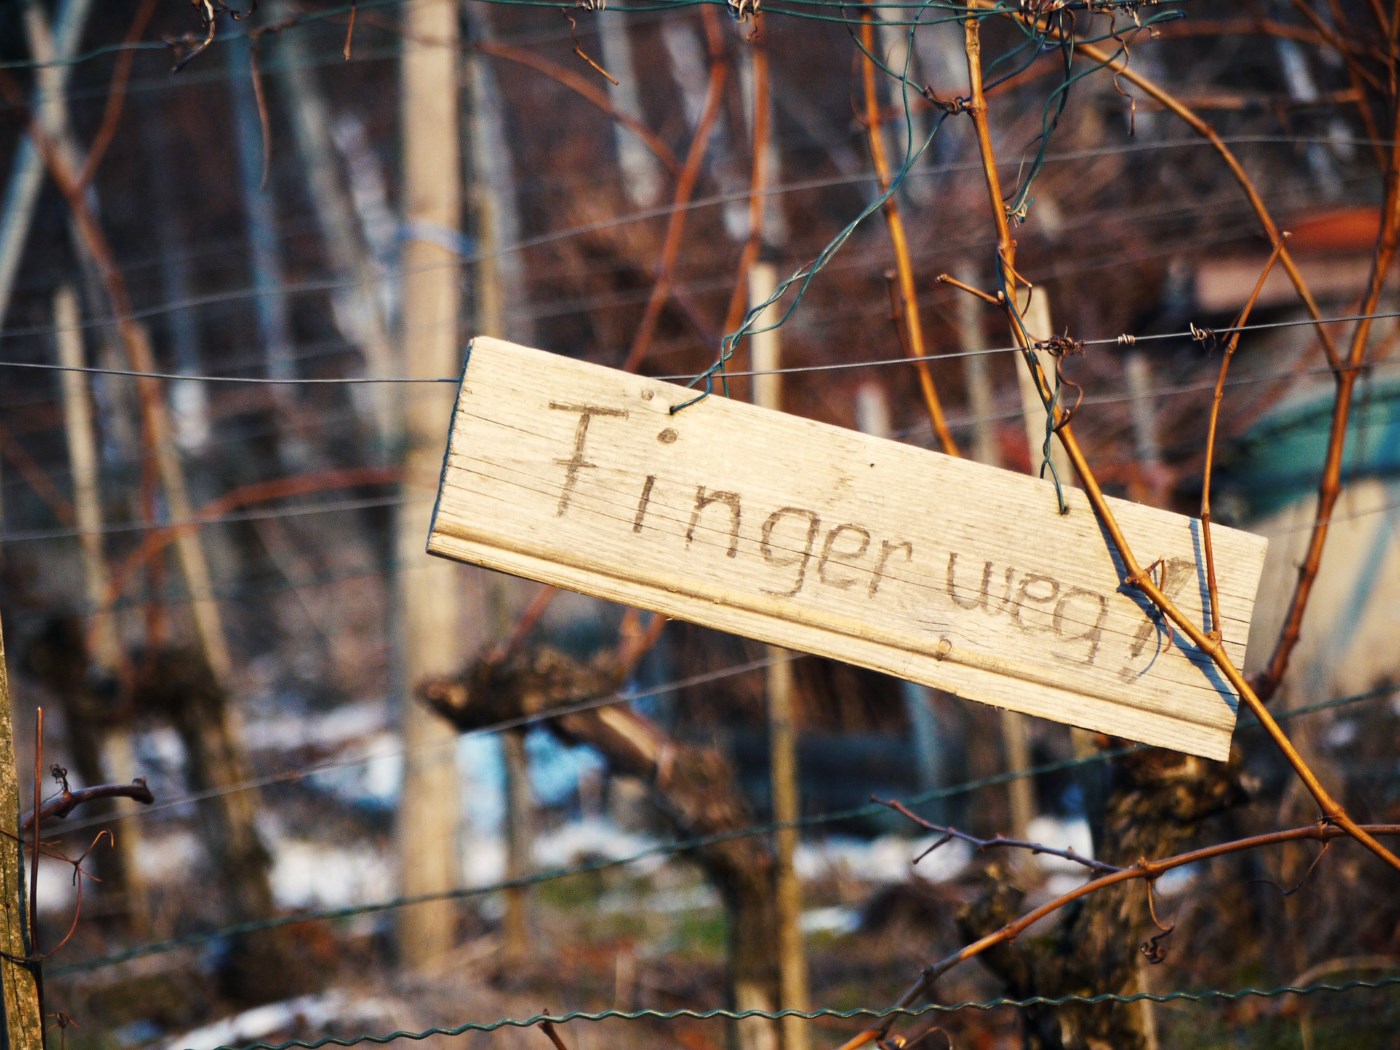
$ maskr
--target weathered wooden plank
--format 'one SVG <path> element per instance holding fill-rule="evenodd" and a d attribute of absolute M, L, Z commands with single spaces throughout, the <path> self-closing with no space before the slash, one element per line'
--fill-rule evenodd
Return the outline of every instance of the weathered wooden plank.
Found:
<path fill-rule="evenodd" d="M 672 415 L 670 409 L 694 396 L 688 389 L 492 339 L 473 340 L 462 382 L 428 546 L 429 551 L 793 648 L 838 658 L 1018 711 L 1214 758 L 1227 756 L 1236 700 L 1207 658 L 1158 622 L 1126 587 L 1083 493 L 1066 490 L 1069 513 L 1061 517 L 1047 482 L 714 396 Z M 1205 590 L 1198 521 L 1122 501 L 1113 504 L 1125 532 L 1143 562 L 1161 559 L 1165 590 L 1200 622 Z M 1240 664 L 1267 541 L 1235 530 L 1213 529 L 1225 646 Z"/>

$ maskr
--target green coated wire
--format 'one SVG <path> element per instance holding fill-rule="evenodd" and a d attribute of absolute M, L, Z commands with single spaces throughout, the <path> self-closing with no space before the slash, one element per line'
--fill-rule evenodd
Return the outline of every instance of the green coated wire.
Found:
<path fill-rule="evenodd" d="M 798 19 L 845 25 L 858 24 L 859 18 L 844 14 L 851 6 L 849 0 L 778 0 L 760 5 L 762 13 Z M 168 52 L 171 45 L 164 41 L 127 41 L 96 47 L 65 59 L 42 61 L 15 59 L 0 62 L 0 70 L 24 71 L 61 66 L 74 66 L 123 52 L 156 51 Z M 971 11 L 963 5 L 942 0 L 881 0 L 868 6 L 876 11 L 939 9 L 950 12 L 950 18 L 985 17 L 1013 13 L 1019 9 L 1013 4 Z M 282 27 L 283 31 L 348 16 L 351 11 L 400 6 L 408 0 L 360 0 L 300 14 L 292 25 Z M 651 3 L 611 4 L 606 8 L 611 13 L 638 14 L 676 11 L 708 4 L 728 8 L 727 0 L 659 0 Z M 1080 0 L 1067 9 L 1105 11 L 1117 9 L 1131 11 L 1141 6 L 1142 0 L 1100 0 L 1094 3 Z M 560 8 L 559 0 L 474 0 L 496 6 L 547 9 Z M 216 36 L 215 46 L 262 31 L 260 26 L 245 23 L 239 28 L 227 28 Z M 890 20 L 893 25 L 915 25 L 919 20 Z M 826 14 L 821 11 L 836 11 L 842 14 Z"/>
<path fill-rule="evenodd" d="M 1340 983 L 1318 982 L 1308 985 L 1284 985 L 1272 988 L 1181 990 L 1165 993 L 1144 992 L 1127 995 L 1117 993 L 966 1000 L 950 1004 L 929 1004 L 915 1008 L 908 1007 L 799 1010 L 789 1009 L 777 1011 L 686 1008 L 668 1011 L 651 1009 L 635 1010 L 574 1011 L 560 1014 L 543 1013 L 528 1017 L 499 1019 L 493 1022 L 467 1022 L 453 1027 L 433 1027 L 416 1031 L 400 1030 L 381 1035 L 367 1034 L 351 1037 L 326 1037 L 315 1041 L 293 1040 L 275 1044 L 262 1042 L 240 1046 L 218 1046 L 212 1050 L 319 1050 L 325 1046 L 352 1047 L 366 1043 L 381 1045 L 402 1039 L 419 1040 L 437 1036 L 456 1037 L 470 1032 L 491 1033 L 506 1028 L 532 1028 L 543 1024 L 562 1025 L 570 1022 L 712 1020 L 740 1021 L 750 1019 L 780 1020 L 784 1018 L 853 1020 L 858 1019 L 882 1020 L 899 1017 L 916 1018 L 930 1014 L 948 1015 L 966 1010 L 988 1011 L 1002 1008 L 1023 1009 L 1040 1006 L 1094 1005 L 1111 1004 L 1236 1001 L 1251 998 L 1272 999 L 1290 995 L 1336 994 L 1359 990 L 1380 990 L 1400 985 L 1400 975 L 1371 979 L 1355 979 Z"/>
<path fill-rule="evenodd" d="M 938 114 L 929 133 L 915 150 L 915 135 L 909 90 L 908 69 L 913 57 L 913 48 L 907 50 L 904 70 L 897 74 L 877 58 L 853 35 L 856 45 L 865 56 L 901 82 L 905 136 L 903 161 L 891 178 L 888 186 L 879 194 L 849 223 L 836 234 L 812 261 L 778 284 L 775 289 L 764 301 L 749 309 L 739 327 L 722 338 L 720 352 L 715 362 L 686 385 L 693 387 L 703 382 L 705 388 L 693 398 L 670 408 L 673 415 L 712 394 L 715 375 L 726 383 L 725 368 L 745 336 L 777 329 L 788 321 L 800 305 L 816 275 L 821 272 L 862 223 L 877 212 L 901 189 L 908 174 L 933 141 L 948 115 L 946 110 Z M 755 327 L 759 317 L 771 306 L 782 301 L 788 290 L 796 283 L 797 291 L 778 319 L 761 328 Z"/>
<path fill-rule="evenodd" d="M 774 822 L 653 846 L 619 858 L 603 859 L 567 868 L 555 868 L 483 885 L 295 915 L 258 920 L 135 947 L 100 957 L 45 969 L 50 977 L 96 970 L 138 959 L 228 938 L 314 921 L 337 921 L 435 901 L 463 899 L 532 886 L 569 877 L 629 866 L 642 860 L 691 852 L 707 846 L 786 829 L 812 827 L 888 812 L 882 803 L 868 803 L 785 822 Z M 909 796 L 903 801 L 910 809 L 1032 777 L 1078 769 L 1106 762 L 1144 749 L 1144 745 L 1132 745 L 1087 756 L 1044 763 L 1022 771 L 1010 771 Z M 1394 694 L 1398 687 L 1387 684 L 1369 690 L 1277 713 L 1279 722 Z M 1258 729 L 1257 720 L 1240 725 L 1240 732 Z M 543 711 L 534 720 L 545 721 L 559 712 Z"/>

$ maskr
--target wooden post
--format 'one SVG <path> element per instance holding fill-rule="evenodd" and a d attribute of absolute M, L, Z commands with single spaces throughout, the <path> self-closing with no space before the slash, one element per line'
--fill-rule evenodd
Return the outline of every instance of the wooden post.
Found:
<path fill-rule="evenodd" d="M 989 355 L 975 352 L 985 348 L 981 321 L 983 305 L 970 294 L 959 293 L 956 300 L 956 316 L 960 347 L 971 354 L 963 358 L 963 364 L 969 411 L 972 417 L 972 459 L 995 467 L 1002 464 L 996 436 L 995 401 Z M 977 273 L 970 268 L 958 274 L 960 281 L 977 287 Z"/>
<path fill-rule="evenodd" d="M 22 853 L 19 842 L 20 793 L 15 758 L 11 704 L 7 676 L 2 628 L 0 628 L 0 951 L 0 989 L 3 993 L 6 1050 L 43 1050 L 42 1010 L 36 974 L 29 966 L 14 960 L 26 958 L 30 949 Z"/>
<path fill-rule="evenodd" d="M 767 669 L 772 819 L 781 826 L 775 835 L 775 887 L 776 891 L 779 975 L 779 1009 L 807 1010 L 809 997 L 807 965 L 801 931 L 802 891 L 793 860 L 799 836 L 794 824 L 800 817 L 799 775 L 794 714 L 795 689 L 790 651 L 770 645 L 767 650 L 771 662 Z M 762 373 L 753 378 L 753 397 L 756 404 L 776 410 L 781 410 L 781 354 L 777 330 L 760 331 L 777 320 L 778 313 L 771 305 L 759 318 L 750 341 L 754 371 Z M 776 269 L 770 262 L 758 262 L 751 269 L 749 277 L 750 309 L 769 299 L 776 286 Z M 783 1050 L 805 1050 L 809 1046 L 807 1021 L 789 1016 L 779 1023 Z"/>
<path fill-rule="evenodd" d="M 104 672 L 111 672 L 120 662 L 119 644 L 113 612 L 103 608 L 109 580 L 102 536 L 103 518 L 99 480 L 99 470 L 87 376 L 80 371 L 85 363 L 76 293 L 66 284 L 55 294 L 54 315 L 59 363 L 65 368 L 61 380 L 66 436 L 73 477 L 73 500 L 82 554 L 86 599 L 94 611 L 92 620 L 93 660 Z M 144 886 L 137 861 L 141 839 L 140 821 L 128 821 L 112 844 L 118 861 L 102 870 L 109 892 L 124 894 L 129 927 L 144 930 L 149 923 Z M 130 736 L 124 727 L 108 731 L 102 743 L 105 771 L 96 782 L 128 779 L 136 766 Z"/>
<path fill-rule="evenodd" d="M 1144 352 L 1136 347 L 1129 347 L 1123 357 L 1124 370 L 1133 436 L 1135 465 L 1131 476 L 1131 496 L 1136 500 L 1159 507 L 1164 500 L 1167 486 L 1158 437 L 1151 363 Z"/>
<path fill-rule="evenodd" d="M 461 657 L 464 641 L 458 624 L 459 594 L 465 575 L 428 562 L 423 553 L 435 483 L 441 467 L 444 428 L 452 414 L 452 387 L 443 385 L 407 387 L 402 420 L 405 505 L 399 511 L 397 527 L 401 724 L 406 755 L 398 827 L 402 893 L 408 896 L 443 893 L 457 887 L 460 877 L 457 842 L 460 808 L 455 733 L 411 698 L 414 684 L 426 674 L 448 671 Z M 461 218 L 458 119 L 458 6 L 449 0 L 406 5 L 403 15 L 402 86 L 405 220 L 412 233 L 403 250 L 402 338 L 407 375 L 426 377 L 455 375 L 461 368 L 458 331 L 459 258 L 433 232 L 460 230 Z M 418 969 L 445 954 L 455 944 L 456 905 L 446 898 L 402 909 L 399 922 L 400 956 L 405 966 Z M 485 608 L 479 603 L 469 610 L 479 620 Z"/>
<path fill-rule="evenodd" d="M 1046 441 L 1046 410 L 1032 377 L 1022 362 L 1018 361 L 1016 370 L 1029 449 L 1031 472 L 1038 475 Z M 1023 773 L 1031 766 L 1031 759 L 1025 720 L 1014 712 L 1002 711 L 1002 725 L 1009 772 Z M 1013 837 L 1026 839 L 1029 822 L 1034 815 L 1034 799 L 1031 781 L 1023 775 L 1008 785 L 1012 822 L 1011 833 Z M 1023 315 L 1026 328 L 1036 337 L 1048 338 L 1053 332 L 1047 296 L 1044 289 L 1036 289 Z M 1061 483 L 1067 485 L 1074 483 L 1073 469 L 1059 441 L 1050 440 L 1050 461 Z"/>
<path fill-rule="evenodd" d="M 501 738 L 504 753 L 506 781 L 506 877 L 513 880 L 526 877 L 532 869 L 532 851 L 534 810 L 530 782 L 524 729 L 510 729 Z M 523 887 L 505 890 L 502 944 L 502 968 L 506 976 L 515 976 L 513 971 L 529 958 L 531 943 L 528 891 Z"/>

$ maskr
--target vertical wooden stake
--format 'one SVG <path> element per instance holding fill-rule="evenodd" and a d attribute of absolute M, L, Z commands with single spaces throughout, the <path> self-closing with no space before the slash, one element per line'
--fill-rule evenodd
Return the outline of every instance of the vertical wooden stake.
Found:
<path fill-rule="evenodd" d="M 525 743 L 525 730 L 519 728 L 506 731 L 502 736 L 506 776 L 506 878 L 513 880 L 525 877 L 531 870 L 533 808 Z M 531 945 L 528 892 L 524 887 L 505 890 L 504 897 L 505 907 L 503 923 L 502 964 L 508 975 L 527 960 Z"/>
<path fill-rule="evenodd" d="M 11 960 L 24 958 L 30 950 L 26 915 L 24 878 L 19 840 L 20 793 L 15 758 L 12 714 L 5 659 L 3 631 L 0 627 L 0 948 L 6 955 L 0 957 L 0 990 L 3 994 L 6 1050 L 43 1050 L 42 1011 L 36 974 L 30 967 Z"/>
<path fill-rule="evenodd" d="M 1165 495 L 1166 481 L 1158 438 L 1151 363 L 1141 348 L 1129 347 L 1123 359 L 1134 445 L 1134 470 L 1132 476 L 1132 498 L 1156 506 L 1161 506 Z"/>
<path fill-rule="evenodd" d="M 972 417 L 972 459 L 993 466 L 1002 466 L 996 433 L 994 385 L 991 378 L 990 357 L 980 352 L 963 358 L 963 364 L 969 411 Z M 956 316 L 960 347 L 965 351 L 979 351 L 985 348 L 981 321 L 983 304 L 971 295 L 964 293 L 957 296 Z M 970 269 L 956 274 L 960 281 L 974 287 L 979 287 L 976 273 Z"/>
<path fill-rule="evenodd" d="M 442 436 L 452 412 L 451 386 L 418 386 L 406 391 L 402 421 L 405 505 L 399 510 L 397 526 L 397 629 L 401 644 L 398 687 L 402 702 L 401 724 L 406 755 L 398 824 L 401 888 L 406 896 L 444 894 L 460 882 L 458 837 L 460 806 L 455 730 L 412 699 L 414 684 L 425 675 L 453 670 L 470 644 L 461 627 L 477 632 L 487 611 L 483 595 L 461 596 L 464 584 L 479 592 L 479 574 L 461 574 L 426 561 L 423 551 L 435 481 L 441 468 Z M 460 371 L 459 314 L 460 258 L 430 232 L 461 229 L 458 68 L 459 9 L 455 1 L 435 0 L 407 5 L 403 12 L 402 88 L 405 222 L 413 233 L 402 252 L 404 372 L 420 377 L 449 376 Z M 446 954 L 455 943 L 457 907 L 450 898 L 403 908 L 399 924 L 400 955 L 407 968 L 420 968 Z M 459 609 L 471 613 L 470 624 L 458 624 Z"/>
<path fill-rule="evenodd" d="M 795 693 L 791 653 L 770 645 L 767 652 L 772 662 L 767 670 L 769 717 L 772 814 L 775 824 L 792 825 L 800 818 L 799 777 L 795 729 L 793 720 Z M 808 1010 L 808 971 L 801 931 L 802 891 L 793 861 L 799 835 L 795 826 L 783 826 L 775 834 L 775 876 L 778 919 L 779 1009 Z M 754 402 L 764 407 L 781 410 L 781 357 L 777 329 L 755 332 L 750 338 L 754 371 L 762 373 L 753 379 Z M 771 298 L 776 285 L 776 269 L 771 263 L 757 262 L 749 272 L 749 299 L 751 308 Z M 807 1022 L 797 1017 L 783 1018 L 779 1025 L 784 1050 L 806 1050 L 809 1044 Z M 759 317 L 756 328 L 761 329 L 776 320 L 777 311 L 770 307 Z"/>
<path fill-rule="evenodd" d="M 59 363 L 67 370 L 60 374 L 66 435 L 73 476 L 73 500 L 82 553 L 86 598 L 93 610 L 93 660 L 102 671 L 111 672 L 121 661 L 113 611 L 103 608 L 109 580 L 102 536 L 103 518 L 99 480 L 99 466 L 87 377 L 79 371 L 85 364 L 77 298 L 72 286 L 65 285 L 55 294 L 54 315 Z M 129 821 L 115 838 L 114 847 L 120 859 L 112 868 L 121 884 L 109 888 L 124 894 L 129 927 L 141 931 L 150 925 L 146 896 L 137 861 L 141 838 L 140 821 Z M 106 770 L 116 774 L 102 777 L 103 781 L 128 779 L 136 764 L 129 734 L 123 726 L 106 733 L 102 743 Z"/>

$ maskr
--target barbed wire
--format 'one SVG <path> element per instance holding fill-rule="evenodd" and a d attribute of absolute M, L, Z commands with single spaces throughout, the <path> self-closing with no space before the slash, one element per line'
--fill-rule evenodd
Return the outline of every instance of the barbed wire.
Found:
<path fill-rule="evenodd" d="M 249 521 L 282 519 L 325 513 L 342 513 L 380 507 L 402 506 L 416 499 L 400 495 L 288 505 L 170 521 L 110 523 L 95 530 L 67 527 L 0 530 L 0 543 L 42 542 L 93 535 L 126 535 L 192 527 L 206 527 Z M 862 362 L 845 362 L 823 365 L 795 366 L 771 370 L 730 370 L 731 378 L 778 374 L 799 374 L 907 365 L 912 359 L 905 357 Z M 1185 395 L 1215 389 L 1213 380 L 1159 387 L 1146 394 L 1091 395 L 1084 398 L 1083 405 L 1098 406 Z M 1226 389 L 1263 385 L 1291 378 L 1321 377 L 1333 374 L 1330 368 L 1323 366 L 1310 369 L 1286 369 L 1229 379 L 1225 384 Z M 951 415 L 949 425 L 957 431 L 986 423 L 1020 418 L 1020 410 L 1012 409 L 983 416 Z M 1374 508 L 1331 515 L 1330 522 L 1356 520 L 1395 509 L 1400 504 L 1388 502 Z M 144 377 L 236 382 L 251 381 L 236 377 L 203 377 L 161 373 L 134 373 Z M 1266 322 L 1245 328 L 1289 327 L 1301 323 L 1336 323 L 1358 319 L 1356 315 L 1310 322 Z M 222 439 L 220 446 L 255 440 L 279 429 L 275 426 L 265 430 Z M 939 357 L 950 358 L 1017 352 L 1016 347 L 950 353 Z M 1133 342 L 1189 338 L 1189 334 L 1167 333 L 1132 337 Z M 1400 368 L 1400 360 L 1372 363 L 1367 369 L 1373 375 Z M 1086 340 L 1084 345 L 1110 345 L 1124 341 L 1120 338 Z M 911 427 L 894 435 L 902 440 L 922 431 L 921 427 Z M 22 477 L 4 480 L 4 486 L 18 488 L 27 484 Z M 428 380 L 381 380 L 388 382 L 458 382 L 444 378 Z M 64 370 L 62 366 L 24 364 L 20 366 Z M 71 476 L 71 468 L 49 472 L 62 477 Z M 1374 318 L 1400 316 L 1398 312 L 1375 314 Z M 297 380 L 264 380 L 283 385 Z M 690 376 L 666 376 L 659 379 L 686 379 Z M 1238 329 L 1219 329 L 1216 334 L 1227 334 Z M 335 382 L 339 380 L 309 380 L 314 383 Z M 122 375 L 134 374 L 126 370 L 113 370 Z M 426 502 L 432 497 L 422 496 L 415 501 Z M 120 469 L 122 460 L 108 465 Z M 352 382 L 375 382 L 371 378 Z"/>
<path fill-rule="evenodd" d="M 973 7 L 944 0 L 875 0 L 863 6 L 877 12 L 912 12 L 920 16 L 929 11 L 946 11 L 945 18 L 885 18 L 886 23 L 897 26 L 932 25 L 974 17 L 985 19 L 1019 12 L 1019 5 L 1013 2 L 991 7 Z M 170 52 L 173 44 L 164 40 L 138 40 L 102 45 L 71 56 L 43 61 L 16 59 L 0 61 L 0 70 L 17 72 L 86 64 L 98 59 L 129 52 Z M 846 0 L 764 0 L 763 14 L 844 25 L 858 25 L 861 16 L 850 14 L 851 4 Z M 287 32 L 350 17 L 351 13 L 400 6 L 410 0 L 360 0 L 332 6 L 319 11 L 303 11 L 276 28 L 276 32 Z M 626 3 L 614 0 L 605 6 L 609 14 L 635 16 L 667 14 L 705 5 L 734 10 L 727 0 L 666 0 Z M 1077 11 L 1107 12 L 1116 11 L 1131 12 L 1145 7 L 1144 0 L 1073 0 L 1062 7 Z M 217 34 L 212 46 L 261 36 L 269 31 L 267 25 L 234 23 Z M 558 0 L 475 0 L 495 7 L 558 9 Z M 1190 0 L 1172 0 L 1174 8 Z M 1154 19 L 1161 20 L 1168 12 L 1159 12 Z"/>
<path fill-rule="evenodd" d="M 373 283 L 392 282 L 407 274 L 415 275 L 445 268 L 458 268 L 509 254 L 526 251 L 636 223 L 668 218 L 678 209 L 669 203 L 598 221 L 531 236 L 484 253 L 478 249 L 450 261 L 406 270 L 399 268 L 374 278 Z M 361 278 L 329 277 L 285 282 L 274 292 L 261 292 L 251 286 L 196 295 L 133 310 L 128 319 L 141 320 L 215 304 L 235 304 L 267 294 L 283 295 L 352 290 L 362 286 Z M 1048 163 L 1067 163 L 1150 151 L 1213 148 L 1198 138 L 1174 138 L 1151 142 L 1142 141 L 1048 153 Z M 813 190 L 867 184 L 875 179 L 873 170 L 852 174 L 794 180 L 766 190 L 763 195 L 770 197 Z M 1336 144 L 1335 137 L 1241 135 L 1223 139 L 1228 145 L 1313 144 Z M 964 161 L 910 169 L 905 179 L 923 179 L 978 171 L 976 162 Z M 750 193 L 746 190 L 717 193 L 693 199 L 680 209 L 691 212 L 748 200 Z M 50 324 L 0 329 L 0 340 L 51 335 L 67 330 Z M 1222 202 L 1213 199 L 1187 205 L 1177 203 L 1165 206 L 1169 212 L 1180 212 L 1183 208 L 1218 212 Z M 111 327 L 119 322 L 115 316 L 83 319 L 76 330 Z M 1342 141 L 1351 146 L 1390 145 L 1386 140 L 1346 136 Z M 1112 221 L 1123 221 L 1123 216 L 1110 210 L 1103 213 Z M 1121 253 L 1113 257 L 1121 264 Z M 141 261 L 124 265 L 146 265 Z"/>
<path fill-rule="evenodd" d="M 1172 241 L 1172 248 L 1208 248 L 1257 230 L 1257 218 L 1235 194 L 1228 194 L 1128 208 L 1104 208 L 1093 213 L 1083 221 L 1120 224 L 1209 213 L 1213 220 L 1208 234 Z M 250 285 L 164 301 L 132 311 L 131 319 L 139 320 L 216 305 L 234 305 L 268 294 L 296 294 L 345 291 L 361 287 L 359 279 L 322 277 L 283 282 L 276 293 L 261 292 Z M 404 275 L 473 263 L 613 228 L 669 216 L 676 209 L 668 206 L 630 212 L 613 218 L 542 234 L 490 252 L 477 251 L 461 260 L 405 271 L 401 268 L 380 273 L 371 283 L 392 283 Z M 651 292 L 641 290 L 568 300 L 531 299 L 528 308 L 514 313 L 534 319 L 551 316 L 572 306 L 580 309 L 645 301 Z M 111 315 L 86 319 L 72 328 L 48 324 L 0 329 L 0 339 L 17 339 L 104 328 L 118 323 Z M 789 181 L 771 189 L 771 194 L 786 194 L 869 182 L 875 177 L 873 172 Z M 1158 144 L 1126 145 L 1052 155 L 1056 163 L 1159 148 Z M 242 240 L 225 239 L 210 246 L 175 253 L 170 257 L 187 262 L 224 256 Z M 685 206 L 689 210 L 746 201 L 745 193 L 733 192 L 698 198 Z M 1046 272 L 1046 280 L 1085 270 L 1077 256 L 1071 264 L 1057 258 Z M 969 164 L 910 171 L 910 180 L 974 169 Z M 1128 253 L 1113 252 L 1114 263 L 1159 257 L 1164 251 L 1140 248 Z M 941 238 L 937 243 L 940 251 L 957 253 L 985 244 L 982 240 L 951 241 Z M 139 256 L 122 263 L 127 274 L 160 263 L 159 258 Z M 882 247 L 858 249 L 848 267 L 869 266 L 864 257 L 888 254 Z M 289 227 L 289 232 L 276 238 L 282 245 L 308 236 L 293 220 L 278 228 Z M 597 272 L 612 274 L 624 271 L 627 262 L 592 263 Z M 678 283 L 677 287 L 690 291 L 706 291 L 710 277 Z M 1306 205 L 1307 199 L 1301 191 L 1278 199 L 1277 205 Z M 699 258 L 701 263 L 728 261 L 727 250 L 716 249 Z M 52 291 L 52 284 L 16 286 L 26 294 Z M 557 273 L 546 268 L 536 271 L 540 277 L 555 277 L 569 272 L 567 267 Z M 1233 211 L 1238 227 L 1223 225 L 1220 220 Z M 565 183 L 560 192 L 569 192 L 585 184 Z M 1197 140 L 1182 140 L 1176 146 L 1203 145 Z M 927 254 L 915 244 L 915 258 L 923 260 Z M 250 365 L 259 359 L 251 354 L 245 360 Z M 333 341 L 336 346 L 347 346 L 344 338 Z"/>
<path fill-rule="evenodd" d="M 788 821 L 756 823 L 747 827 L 650 846 L 622 857 L 606 858 L 469 887 L 251 921 L 137 946 L 104 956 L 45 969 L 50 976 L 92 971 L 150 956 L 312 921 L 335 921 L 446 900 L 463 900 L 629 866 L 651 858 L 676 856 L 721 843 L 769 834 L 789 828 L 804 829 L 886 814 L 887 808 L 881 803 L 870 802 Z M 1054 761 L 907 795 L 903 801 L 911 809 L 1031 778 L 1100 765 L 1146 748 L 1136 744 Z M 465 735 L 483 735 L 546 721 L 561 715 L 603 707 L 669 691 L 679 686 L 670 685 L 627 696 L 604 697 L 483 727 Z M 1275 713 L 1275 720 L 1282 722 L 1395 694 L 1400 687 L 1389 683 L 1365 691 Z M 801 653 L 754 660 L 724 671 L 712 672 L 710 681 L 729 674 L 753 672 L 775 662 L 806 658 Z M 166 807 L 246 789 L 249 783 L 166 803 Z M 1258 730 L 1258 722 L 1246 714 L 1241 716 L 1239 732 Z M 63 830 L 74 831 L 111 822 L 93 819 Z M 150 808 L 125 812 L 119 820 L 144 817 Z M 309 770 L 272 782 L 283 782 L 313 773 Z M 380 753 L 358 761 L 376 760 L 387 755 Z M 332 763 L 325 768 L 357 763 Z M 407 748 L 389 755 L 411 753 Z"/>
<path fill-rule="evenodd" d="M 436 377 L 396 377 L 374 376 L 276 378 L 272 377 L 198 374 L 175 372 L 152 372 L 100 366 L 69 366 L 48 362 L 0 361 L 0 368 L 88 374 L 173 381 L 281 386 L 302 386 L 388 384 L 426 384 L 459 383 L 460 376 Z M 725 370 L 733 378 L 783 374 L 804 374 L 897 366 L 1020 352 L 1018 347 L 1010 345 L 982 349 L 953 351 L 923 358 L 906 357 L 785 367 L 766 370 Z M 1210 329 L 1218 335 L 1400 318 L 1400 310 L 1384 310 L 1363 314 L 1343 314 L 1318 319 L 1310 318 L 1289 319 Z M 1076 340 L 1086 346 L 1104 346 L 1172 340 L 1183 341 L 1193 339 L 1196 329 L 1189 328 L 1166 333 L 1130 334 Z M 652 376 L 659 381 L 695 381 L 705 373 Z M 1279 372 L 1267 378 L 1280 378 L 1294 372 Z M 1252 377 L 1237 381 L 1243 383 L 1263 381 Z"/>

